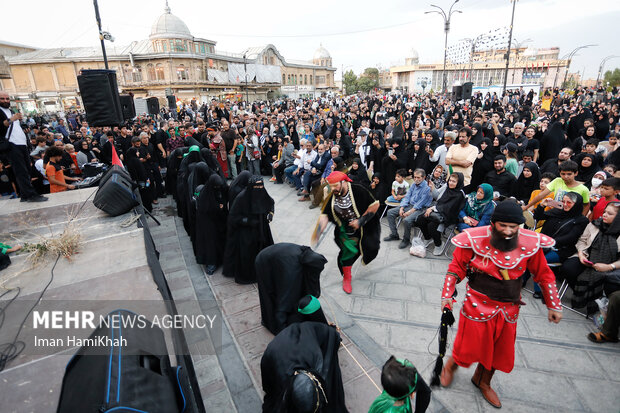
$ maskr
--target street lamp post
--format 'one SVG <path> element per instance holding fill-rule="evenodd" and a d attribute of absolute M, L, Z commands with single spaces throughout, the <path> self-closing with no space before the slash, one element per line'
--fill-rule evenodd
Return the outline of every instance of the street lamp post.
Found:
<path fill-rule="evenodd" d="M 244 61 L 244 70 L 245 80 L 246 98 L 246 105 L 249 105 L 248 89 L 248 85 L 247 66 L 247 56 L 244 52 L 244 57 L 243 55 Z"/>
<path fill-rule="evenodd" d="M 515 60 L 515 64 L 513 68 L 512 79 L 511 83 L 514 84 L 514 82 L 515 72 L 517 67 L 519 55 L 519 51 L 522 45 L 528 42 L 530 42 L 533 40 L 529 38 L 519 42 L 516 38 L 514 38 L 515 44 L 515 55 L 516 53 Z"/>
<path fill-rule="evenodd" d="M 602 73 L 605 63 L 609 60 L 613 58 L 617 58 L 620 57 L 620 56 L 616 55 L 611 55 L 606 57 L 601 61 L 601 63 L 600 64 L 596 82 L 596 86 L 597 88 L 599 87 L 599 83 Z"/>
<path fill-rule="evenodd" d="M 444 57 L 442 75 L 442 88 L 444 93 L 446 93 L 447 86 L 446 83 L 447 80 L 446 75 L 447 48 L 447 41 L 448 35 L 450 28 L 450 23 L 451 17 L 453 13 L 463 13 L 459 10 L 452 10 L 454 6 L 459 0 L 455 0 L 447 13 L 440 7 L 432 4 L 430 6 L 436 8 L 440 11 L 434 10 L 425 12 L 425 14 L 436 13 L 442 16 L 444 20 L 445 43 L 444 44 Z"/>
<path fill-rule="evenodd" d="M 590 45 L 586 45 L 580 46 L 576 48 L 569 53 L 568 58 L 565 75 L 563 83 L 563 86 L 566 87 L 566 83 L 569 70 L 572 58 L 573 58 L 577 51 L 586 48 L 594 46 L 597 46 L 597 44 L 588 44 Z"/>
<path fill-rule="evenodd" d="M 503 91 L 502 95 L 504 95 L 506 91 L 507 82 L 508 74 L 509 67 L 510 53 L 512 42 L 513 29 L 514 17 L 516 5 L 517 0 L 511 0 L 512 4 L 513 2 L 511 21 L 510 26 L 509 39 L 507 51 L 506 56 L 506 67 L 504 77 L 503 87 Z"/>

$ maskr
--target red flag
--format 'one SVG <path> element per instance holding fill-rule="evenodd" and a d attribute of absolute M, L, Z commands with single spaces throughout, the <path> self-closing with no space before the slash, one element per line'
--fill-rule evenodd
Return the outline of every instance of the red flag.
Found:
<path fill-rule="evenodd" d="M 124 166 L 122 162 L 118 156 L 114 146 L 112 146 L 112 164 L 115 165 L 119 166 L 122 168 L 124 168 Z"/>

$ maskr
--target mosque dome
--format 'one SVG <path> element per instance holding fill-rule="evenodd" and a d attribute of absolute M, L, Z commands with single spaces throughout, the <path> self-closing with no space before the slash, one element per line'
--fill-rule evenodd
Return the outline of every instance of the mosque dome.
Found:
<path fill-rule="evenodd" d="M 330 59 L 331 57 L 328 51 L 321 45 L 315 52 L 313 58 L 313 60 L 324 59 Z"/>
<path fill-rule="evenodd" d="M 186 24 L 178 17 L 172 14 L 167 1 L 166 2 L 166 6 L 164 12 L 154 23 L 151 30 L 150 38 L 163 38 L 186 39 L 192 39 L 193 37 Z"/>
<path fill-rule="evenodd" d="M 418 64 L 419 62 L 419 55 L 416 49 L 412 48 L 410 51 L 408 59 L 414 64 Z"/>

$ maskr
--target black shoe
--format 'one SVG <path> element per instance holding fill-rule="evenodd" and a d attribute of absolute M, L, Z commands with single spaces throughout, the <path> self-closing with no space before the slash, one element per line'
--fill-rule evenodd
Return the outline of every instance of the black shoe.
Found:
<path fill-rule="evenodd" d="M 40 195 L 37 195 L 26 199 L 25 201 L 28 202 L 41 202 L 48 201 L 48 198 Z"/>
<path fill-rule="evenodd" d="M 385 240 L 383 241 L 391 241 L 400 240 L 399 236 L 395 234 L 391 234 L 383 239 Z"/>
<path fill-rule="evenodd" d="M 409 247 L 410 245 L 410 243 L 408 239 L 407 238 L 403 238 L 403 239 L 398 246 L 399 249 L 404 249 Z"/>

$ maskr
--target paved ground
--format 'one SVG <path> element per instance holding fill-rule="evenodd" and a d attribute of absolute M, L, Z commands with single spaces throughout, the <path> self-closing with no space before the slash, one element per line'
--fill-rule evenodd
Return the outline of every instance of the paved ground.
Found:
<path fill-rule="evenodd" d="M 380 368 L 390 354 L 411 359 L 428 382 L 437 348 L 437 327 L 439 320 L 439 297 L 448 260 L 444 258 L 416 258 L 397 248 L 397 242 L 383 243 L 377 259 L 367 267 L 356 265 L 354 269 L 353 294 L 347 295 L 341 291 L 341 279 L 336 266 L 337 248 L 329 235 L 317 250 L 330 260 L 322 276 L 322 302 L 326 315 L 342 328 L 344 346 L 339 352 L 348 407 L 352 413 L 366 412 L 370 403 L 379 393 L 375 386 L 380 383 Z M 545 307 L 524 290 L 523 298 L 527 305 L 522 308 L 518 326 L 515 368 L 511 374 L 497 373 L 493 383 L 504 405 L 502 411 L 553 412 L 618 412 L 620 404 L 620 344 L 594 345 L 584 337 L 593 327 L 591 322 L 569 311 L 564 311 L 564 319 L 558 326 L 547 322 Z M 218 274 L 207 277 L 191 256 L 184 254 L 183 261 L 173 257 L 187 248 L 189 242 L 177 219 L 167 216 L 172 208 L 162 203 L 158 215 L 165 217 L 164 228 L 154 229 L 156 241 L 167 248 L 168 263 L 161 263 L 175 277 L 186 281 L 173 281 L 173 285 L 184 294 L 195 294 L 198 298 L 215 296 L 220 302 L 226 321 L 223 347 L 218 357 L 206 357 L 197 361 L 210 368 L 197 369 L 204 396 L 211 411 L 230 411 L 249 412 L 260 411 L 261 390 L 259 364 L 263 350 L 272 337 L 260 324 L 256 286 L 240 286 Z M 308 209 L 308 203 L 300 203 L 289 186 L 267 183 L 267 189 L 276 202 L 276 212 L 272 228 L 276 242 L 291 242 L 307 245 L 319 211 Z M 496 410 L 485 402 L 470 382 L 473 369 L 459 369 L 451 389 L 434 389 L 430 412 L 483 412 Z"/>

